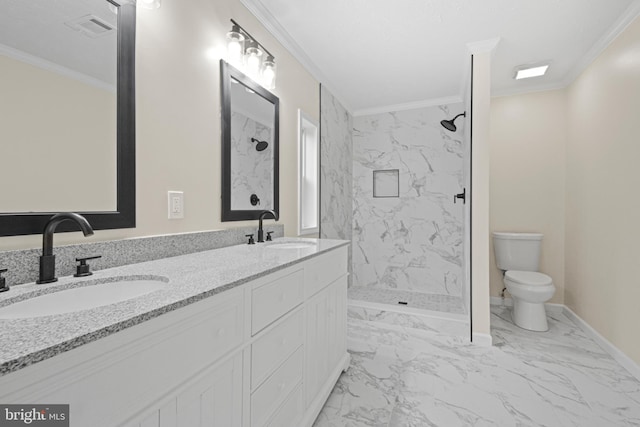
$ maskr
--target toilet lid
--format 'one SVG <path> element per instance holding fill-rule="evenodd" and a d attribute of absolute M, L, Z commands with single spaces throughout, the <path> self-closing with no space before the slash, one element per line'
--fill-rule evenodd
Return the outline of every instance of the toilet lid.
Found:
<path fill-rule="evenodd" d="M 540 272 L 520 271 L 510 270 L 506 272 L 505 277 L 513 282 L 525 285 L 532 285 L 543 286 L 552 284 L 552 278 Z"/>

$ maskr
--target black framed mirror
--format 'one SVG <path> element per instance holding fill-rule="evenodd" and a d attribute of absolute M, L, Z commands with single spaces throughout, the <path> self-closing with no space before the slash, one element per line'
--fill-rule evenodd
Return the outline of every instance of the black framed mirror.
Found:
<path fill-rule="evenodd" d="M 136 7 L 134 2 L 115 0 L 62 0 L 55 2 L 21 2 L 0 12 L 4 20 L 0 34 L 0 60 L 4 71 L 16 69 L 16 76 L 32 79 L 13 83 L 27 89 L 16 92 L 10 107 L 5 106 L 9 121 L 23 124 L 11 133 L 0 133 L 4 162 L 13 162 L 14 168 L 5 168 L 5 175 L 0 174 L 3 197 L 13 202 L 0 206 L 0 236 L 42 234 L 46 222 L 54 214 L 61 211 L 73 211 L 85 216 L 95 230 L 132 228 L 136 226 L 135 119 L 135 53 Z M 56 231 L 78 231 L 71 223 L 62 223 Z M 96 181 L 94 171 L 107 177 Z M 35 134 L 32 129 L 43 129 L 44 134 Z M 93 182 L 107 183 L 103 187 Z M 48 94 L 53 99 L 44 99 Z"/>
<path fill-rule="evenodd" d="M 256 220 L 262 210 L 273 210 L 279 213 L 279 99 L 233 66 L 221 60 L 220 64 L 221 78 L 222 144 L 222 221 Z"/>

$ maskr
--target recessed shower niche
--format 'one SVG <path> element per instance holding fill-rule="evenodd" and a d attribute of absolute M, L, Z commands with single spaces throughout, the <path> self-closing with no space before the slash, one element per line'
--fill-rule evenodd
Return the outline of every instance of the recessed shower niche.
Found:
<path fill-rule="evenodd" d="M 399 198 L 399 169 L 394 169 L 392 170 L 373 170 L 373 197 L 378 198 Z"/>

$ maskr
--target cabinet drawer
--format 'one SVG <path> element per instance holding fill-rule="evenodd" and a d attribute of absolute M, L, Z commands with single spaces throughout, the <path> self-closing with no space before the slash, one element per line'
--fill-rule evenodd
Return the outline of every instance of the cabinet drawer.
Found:
<path fill-rule="evenodd" d="M 287 398 L 284 404 L 280 406 L 273 417 L 269 421 L 267 424 L 268 427 L 295 427 L 299 426 L 299 422 L 304 412 L 304 403 L 302 385 L 300 383 Z"/>
<path fill-rule="evenodd" d="M 254 335 L 268 325 L 298 305 L 303 301 L 303 286 L 304 274 L 302 269 L 293 273 L 257 288 L 252 290 L 252 335 Z"/>
<path fill-rule="evenodd" d="M 309 261 L 305 266 L 305 294 L 307 298 L 310 297 L 340 277 L 348 272 L 347 261 L 347 247 L 345 246 L 319 256 Z"/>
<path fill-rule="evenodd" d="M 303 366 L 303 348 L 302 346 L 297 349 L 295 353 L 288 358 L 251 396 L 251 427 L 260 427 L 264 425 L 272 413 L 283 403 L 286 398 L 302 380 Z"/>
<path fill-rule="evenodd" d="M 243 299 L 240 297 L 231 301 L 226 305 L 218 308 L 219 311 L 215 314 L 207 321 L 202 323 L 198 328 L 201 328 L 200 341 L 205 341 L 202 349 L 208 356 L 208 360 L 214 359 L 222 355 L 233 348 L 241 344 L 243 340 Z"/>
<path fill-rule="evenodd" d="M 252 346 L 251 363 L 251 386 L 253 390 L 268 376 L 270 372 L 292 353 L 293 351 L 303 343 L 303 315 L 302 311 L 298 311 L 276 327 L 266 333 L 255 341 Z"/>

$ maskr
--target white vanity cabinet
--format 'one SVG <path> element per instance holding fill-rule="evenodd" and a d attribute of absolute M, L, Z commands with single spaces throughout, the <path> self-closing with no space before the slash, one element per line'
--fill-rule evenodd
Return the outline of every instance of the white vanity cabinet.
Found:
<path fill-rule="evenodd" d="M 161 399 L 152 410 L 147 412 L 142 420 L 129 423 L 130 426 L 151 427 L 194 427 L 217 426 L 242 427 L 242 355 L 239 354 L 214 369 L 207 369 L 177 391 Z"/>
<path fill-rule="evenodd" d="M 265 276 L 110 335 L 1 377 L 0 382 L 0 403 L 69 403 L 71 426 L 184 427 L 212 426 L 229 427 L 299 427 L 312 425 L 340 374 L 348 365 L 349 358 L 346 348 L 346 315 L 347 249 L 344 245 Z"/>

